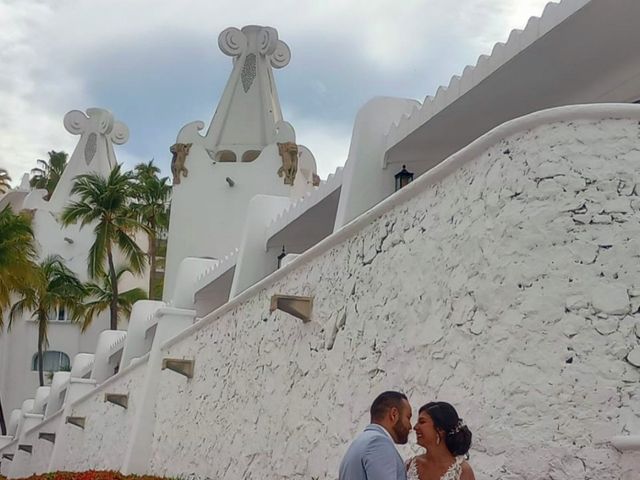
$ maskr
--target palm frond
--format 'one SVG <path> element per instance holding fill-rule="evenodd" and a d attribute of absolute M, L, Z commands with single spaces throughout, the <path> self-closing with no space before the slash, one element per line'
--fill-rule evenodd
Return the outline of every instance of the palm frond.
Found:
<path fill-rule="evenodd" d="M 118 303 L 120 312 L 124 313 L 128 317 L 130 317 L 133 305 L 140 300 L 144 300 L 148 298 L 146 291 L 140 288 L 134 288 L 121 293 L 118 298 Z"/>
<path fill-rule="evenodd" d="M 100 212 L 92 205 L 83 201 L 72 201 L 64 208 L 61 217 L 61 222 L 66 226 L 76 223 L 81 220 L 81 227 L 98 219 L 100 214 Z"/>
<path fill-rule="evenodd" d="M 13 294 L 33 285 L 36 281 L 35 266 L 34 262 L 36 255 L 33 232 L 30 217 L 23 214 L 14 214 L 10 206 L 0 209 L 0 330 L 3 326 L 4 310 L 10 306 Z"/>
<path fill-rule="evenodd" d="M 107 249 L 109 241 L 109 226 L 101 223 L 98 223 L 94 229 L 95 240 L 90 249 L 88 257 L 88 273 L 91 278 L 97 278 L 104 272 L 106 257 L 107 259 Z"/>
<path fill-rule="evenodd" d="M 115 242 L 119 249 L 121 250 L 130 266 L 131 269 L 134 273 L 139 274 L 143 272 L 146 266 L 146 255 L 134 240 L 122 230 L 117 230 L 115 233 Z"/>

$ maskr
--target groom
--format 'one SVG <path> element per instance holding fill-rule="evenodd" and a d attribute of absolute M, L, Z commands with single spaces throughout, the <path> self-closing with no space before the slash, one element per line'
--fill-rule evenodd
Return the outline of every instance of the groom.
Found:
<path fill-rule="evenodd" d="M 388 391 L 379 395 L 374 401 L 370 408 L 371 422 L 354 440 L 347 451 L 341 463 L 339 471 L 339 480 L 406 480 L 406 467 L 394 444 L 406 444 L 408 440 L 408 435 L 411 430 L 411 407 L 405 395 L 399 392 Z"/>

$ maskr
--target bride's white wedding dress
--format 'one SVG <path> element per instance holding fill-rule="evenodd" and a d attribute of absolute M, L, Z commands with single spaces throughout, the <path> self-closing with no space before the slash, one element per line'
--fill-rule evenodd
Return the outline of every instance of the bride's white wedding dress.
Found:
<path fill-rule="evenodd" d="M 454 462 L 444 475 L 441 478 L 441 480 L 459 480 L 461 475 L 462 468 L 462 464 L 466 458 L 463 456 L 457 456 Z M 409 460 L 407 472 L 407 480 L 420 480 L 418 473 L 417 464 L 415 457 L 414 457 Z"/>

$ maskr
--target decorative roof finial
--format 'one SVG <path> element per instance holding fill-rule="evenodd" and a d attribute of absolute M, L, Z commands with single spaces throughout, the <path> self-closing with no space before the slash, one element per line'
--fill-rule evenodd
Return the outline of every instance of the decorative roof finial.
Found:
<path fill-rule="evenodd" d="M 79 110 L 71 110 L 64 116 L 63 125 L 69 133 L 80 136 L 78 143 L 49 201 L 49 208 L 53 211 L 58 211 L 62 209 L 68 200 L 76 176 L 92 172 L 106 176 L 117 164 L 113 144 L 120 145 L 126 143 L 129 138 L 129 128 L 123 123 L 116 120 L 110 111 L 100 108 L 88 108 L 85 113 Z"/>
<path fill-rule="evenodd" d="M 177 143 L 190 143 L 203 146 L 214 160 L 223 162 L 250 161 L 266 146 L 274 142 L 276 124 L 283 119 L 272 68 L 284 68 L 292 58 L 288 45 L 278 38 L 277 30 L 271 27 L 249 25 L 241 29 L 230 27 L 221 32 L 218 38 L 218 46 L 224 54 L 233 57 L 233 69 L 205 137 L 197 132 L 205 127 L 203 122 L 190 122 L 179 132 Z M 246 158 L 247 152 L 253 154 Z"/>
<path fill-rule="evenodd" d="M 99 108 L 90 108 L 86 110 L 86 114 L 78 110 L 69 111 L 64 118 L 64 125 L 68 132 L 77 135 L 88 134 L 87 143 L 85 147 L 85 160 L 87 164 L 91 163 L 97 147 L 97 135 L 103 135 L 112 142 L 118 145 L 126 143 L 129 137 L 129 128 L 123 123 L 115 120 L 112 113 L 107 110 Z"/>
<path fill-rule="evenodd" d="M 251 26 L 246 26 L 241 30 L 234 27 L 230 27 L 221 32 L 218 39 L 218 45 L 222 52 L 229 56 L 238 58 L 244 53 L 248 55 L 254 55 L 259 54 L 268 59 L 272 67 L 277 68 L 283 68 L 289 63 L 291 56 L 290 50 L 286 43 L 279 40 L 277 30 L 271 27 Z"/>

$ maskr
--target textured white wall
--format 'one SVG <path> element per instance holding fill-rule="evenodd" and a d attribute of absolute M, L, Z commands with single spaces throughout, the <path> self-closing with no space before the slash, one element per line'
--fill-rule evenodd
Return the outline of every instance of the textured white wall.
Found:
<path fill-rule="evenodd" d="M 256 194 L 279 195 L 289 198 L 290 188 L 277 174 L 278 169 L 283 163 L 275 148 L 265 148 L 262 154 L 253 163 L 213 163 L 208 154 L 202 146 L 195 144 L 191 149 L 185 164 L 189 171 L 188 177 L 181 179 L 181 183 L 173 186 L 172 197 L 172 217 L 170 223 L 167 259 L 163 298 L 168 301 L 173 295 L 179 264 L 186 257 L 206 257 L 220 259 L 234 250 L 240 243 L 249 202 Z M 228 177 L 236 183 L 231 188 L 225 180 Z"/>
<path fill-rule="evenodd" d="M 53 466 L 55 470 L 73 471 L 96 470 L 120 470 L 127 447 L 127 441 L 140 399 L 145 372 L 146 363 L 142 362 L 130 368 L 120 376 L 112 378 L 74 404 L 69 415 L 87 417 L 84 430 L 68 423 L 58 433 L 55 443 L 64 446 L 58 453 Z M 129 394 L 128 409 L 104 401 L 104 393 Z"/>
<path fill-rule="evenodd" d="M 25 477 L 32 473 L 41 474 L 48 471 L 50 461 L 53 450 L 53 443 L 47 440 L 42 439 L 38 439 L 37 435 L 34 435 L 33 451 L 29 463 L 30 471 L 25 473 Z M 60 414 L 55 415 L 42 424 L 42 426 L 39 431 L 50 433 L 55 433 L 59 424 L 65 421 L 60 411 Z"/>
<path fill-rule="evenodd" d="M 31 454 L 23 451 L 16 451 L 13 460 L 10 462 L 5 461 L 7 468 L 3 472 L 9 478 L 23 478 L 28 477 L 35 473 L 43 473 L 48 471 L 49 462 L 53 449 L 53 443 L 37 437 L 40 432 L 55 432 L 57 427 L 64 416 L 60 414 L 51 417 L 44 422 L 39 423 L 36 427 L 24 432 L 20 444 L 32 445 L 33 449 Z"/>
<path fill-rule="evenodd" d="M 407 391 L 415 408 L 434 398 L 454 402 L 475 435 L 471 461 L 479 478 L 572 479 L 581 478 L 620 479 L 625 469 L 640 468 L 640 458 L 630 456 L 625 462 L 607 443 L 612 435 L 640 431 L 639 370 L 625 359 L 639 344 L 640 256 L 640 128 L 636 120 L 586 120 L 555 123 L 512 135 L 406 202 L 392 209 L 352 237 L 310 261 L 179 342 L 168 346 L 167 356 L 195 358 L 195 377 L 190 381 L 170 371 L 163 371 L 157 406 L 151 471 L 158 474 L 224 478 L 335 478 L 338 463 L 351 438 L 368 422 L 366 412 L 374 395 L 389 387 Z M 306 324 L 286 314 L 267 312 L 271 294 L 314 295 L 313 321 Z"/>
<path fill-rule="evenodd" d="M 406 390 L 415 408 L 434 398 L 453 402 L 476 435 L 471 460 L 479 478 L 574 480 L 578 478 L 633 479 L 640 467 L 639 454 L 620 455 L 607 443 L 613 435 L 640 432 L 639 370 L 634 359 L 640 348 L 640 240 L 640 127 L 637 120 L 576 120 L 559 122 L 512 134 L 498 143 L 484 140 L 461 156 L 394 197 L 397 207 L 377 209 L 359 220 L 357 227 L 378 211 L 385 213 L 362 229 L 339 232 L 325 243 L 336 245 L 323 253 L 320 246 L 240 297 L 238 304 L 223 308 L 220 319 L 206 319 L 166 344 L 164 356 L 195 358 L 196 377 L 190 381 L 169 370 L 160 373 L 150 473 L 215 478 L 335 478 L 338 463 L 350 440 L 367 422 L 367 409 L 374 395 L 387 388 Z M 145 369 L 138 365 L 107 382 L 106 391 L 130 392 L 130 410 L 103 403 L 104 386 L 74 406 L 73 415 L 87 415 L 85 431 L 68 425 L 60 438 L 64 469 L 120 468 Z M 308 325 L 282 312 L 268 313 L 272 293 L 314 295 L 313 319 Z"/>

